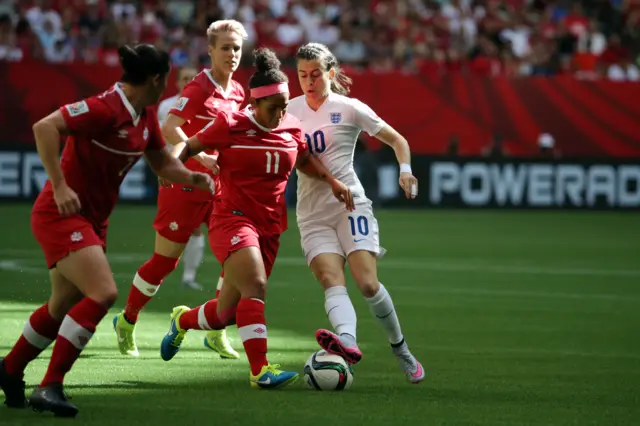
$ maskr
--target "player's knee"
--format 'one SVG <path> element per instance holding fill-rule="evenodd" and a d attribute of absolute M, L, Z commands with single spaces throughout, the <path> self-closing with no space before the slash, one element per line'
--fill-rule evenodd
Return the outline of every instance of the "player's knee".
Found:
<path fill-rule="evenodd" d="M 267 278 L 264 276 L 257 276 L 252 279 L 251 284 L 247 285 L 242 298 L 256 298 L 264 300 L 266 296 L 267 282 Z"/>
<path fill-rule="evenodd" d="M 116 301 L 118 296 L 118 292 L 115 284 L 112 286 L 105 286 L 101 288 L 97 288 L 93 291 L 87 293 L 86 296 L 98 303 L 106 308 L 110 308 L 114 305 Z"/>
<path fill-rule="evenodd" d="M 331 268 L 323 268 L 315 273 L 316 278 L 320 283 L 324 289 L 326 289 L 338 285 L 345 285 L 344 278 L 344 273 L 339 270 L 335 270 Z"/>
<path fill-rule="evenodd" d="M 359 289 L 365 298 L 370 298 L 376 295 L 380 289 L 380 285 L 378 280 L 376 274 L 363 274 L 359 275 L 354 272 L 354 280 Z"/>

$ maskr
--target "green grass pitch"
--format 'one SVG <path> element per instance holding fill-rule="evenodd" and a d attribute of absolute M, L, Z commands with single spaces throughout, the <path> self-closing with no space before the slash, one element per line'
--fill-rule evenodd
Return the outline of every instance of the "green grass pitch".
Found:
<path fill-rule="evenodd" d="M 180 271 L 171 275 L 140 318 L 137 334 L 141 355 L 138 360 L 120 356 L 110 324 L 113 315 L 124 305 L 133 273 L 152 252 L 154 207 L 119 206 L 110 223 L 109 256 L 120 290 L 119 302 L 102 324 L 67 379 L 66 388 L 81 411 L 76 421 L 83 425 L 312 425 L 343 424 L 375 426 L 413 425 L 640 425 L 640 219 L 637 214 L 548 212 L 380 211 L 379 216 L 382 242 L 389 252 L 379 265 L 380 278 L 392 294 L 408 342 L 427 370 L 427 379 L 417 387 L 408 383 L 398 368 L 384 336 L 351 282 L 350 292 L 359 314 L 358 333 L 365 359 L 356 367 L 354 387 L 345 393 L 324 393 L 307 390 L 301 381 L 285 391 L 257 391 L 249 388 L 247 358 L 225 362 L 202 346 L 202 332 L 190 332 L 180 353 L 169 363 L 160 360 L 159 344 L 168 327 L 170 309 L 177 304 L 197 305 L 212 297 L 220 268 L 209 251 L 198 278 L 208 289 L 204 292 L 183 291 L 179 285 Z M 270 285 L 267 307 L 271 361 L 301 373 L 304 361 L 316 348 L 314 330 L 329 325 L 323 308 L 323 294 L 303 260 L 295 222 L 285 234 Z M 50 291 L 45 263 L 30 230 L 29 205 L 0 206 L 0 355 L 9 351 L 31 311 L 45 301 Z M 50 416 L 0 407 L 0 425 L 48 425 L 55 421 Z M 49 349 L 27 369 L 27 387 L 35 386 L 42 377 L 50 355 Z M 234 327 L 229 330 L 235 348 L 242 349 Z"/>

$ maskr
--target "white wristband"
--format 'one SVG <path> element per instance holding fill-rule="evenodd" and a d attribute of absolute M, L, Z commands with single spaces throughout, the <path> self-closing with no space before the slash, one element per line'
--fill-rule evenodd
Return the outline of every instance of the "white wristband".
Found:
<path fill-rule="evenodd" d="M 400 165 L 400 173 L 407 173 L 412 174 L 412 172 L 411 165 L 407 164 L 408 163 L 403 163 L 401 164 Z"/>

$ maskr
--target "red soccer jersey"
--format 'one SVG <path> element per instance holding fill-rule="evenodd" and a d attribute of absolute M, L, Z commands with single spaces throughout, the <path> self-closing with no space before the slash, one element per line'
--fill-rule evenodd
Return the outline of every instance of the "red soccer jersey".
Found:
<path fill-rule="evenodd" d="M 230 112 L 235 112 L 239 110 L 245 98 L 244 88 L 237 82 L 231 79 L 231 83 L 226 93 L 222 88 L 212 77 L 210 70 L 203 70 L 190 82 L 184 88 L 169 113 L 178 116 L 186 121 L 181 127 L 188 137 L 193 136 L 213 120 L 221 111 Z M 185 164 L 190 170 L 202 172 L 212 172 L 193 159 L 189 159 Z"/>
<path fill-rule="evenodd" d="M 147 150 L 162 150 L 166 146 L 161 136 L 154 106 L 147 107 L 139 117 L 117 83 L 109 91 L 76 103 L 63 106 L 60 110 L 71 134 L 67 137 L 62 156 L 61 165 L 67 184 L 78 194 L 81 204 L 81 214 L 98 226 L 104 225 L 117 202 L 121 183 L 127 173 Z M 57 210 L 53 197 L 51 182 L 48 180 L 40 196 L 49 198 L 46 206 Z"/>
<path fill-rule="evenodd" d="M 219 150 L 220 177 L 223 189 L 222 194 L 214 205 L 214 217 L 242 216 L 252 221 L 262 236 L 282 234 L 287 228 L 287 213 L 284 195 L 287 181 L 295 164 L 298 154 L 308 149 L 303 139 L 300 122 L 293 116 L 287 113 L 278 129 L 267 129 L 256 122 L 250 109 L 246 107 L 243 111 L 232 113 L 220 113 L 214 122 L 198 133 L 197 137 L 204 147 Z"/>

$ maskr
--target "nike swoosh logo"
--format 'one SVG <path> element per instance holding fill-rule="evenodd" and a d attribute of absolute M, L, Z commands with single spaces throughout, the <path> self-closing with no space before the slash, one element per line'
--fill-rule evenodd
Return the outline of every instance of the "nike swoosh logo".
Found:
<path fill-rule="evenodd" d="M 270 377 L 265 378 L 267 379 L 262 380 L 258 380 L 257 383 L 263 385 L 267 385 L 271 384 L 271 380 Z"/>
<path fill-rule="evenodd" d="M 356 243 L 366 240 L 364 239 L 354 239 L 353 241 Z"/>

